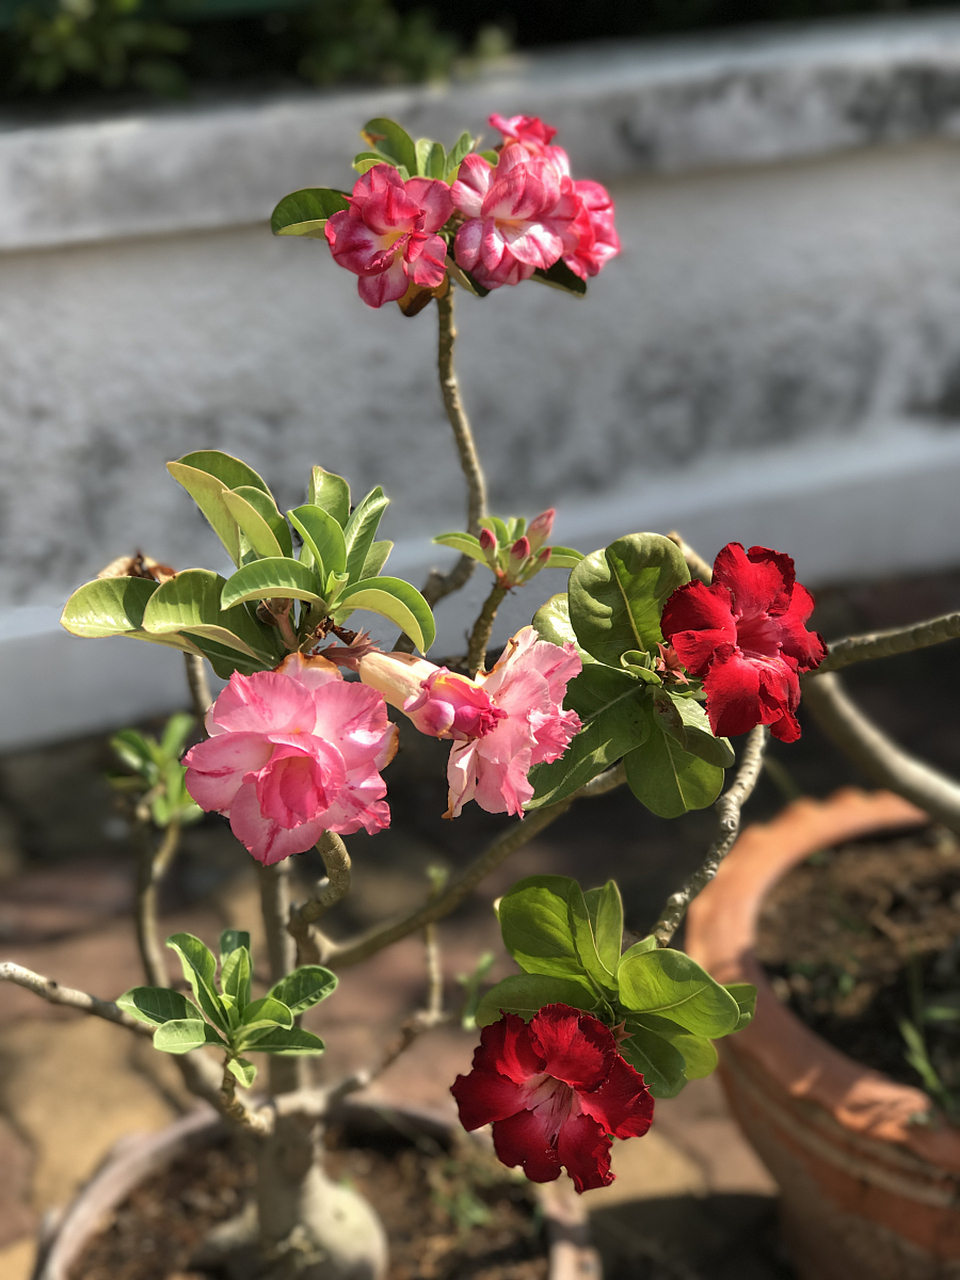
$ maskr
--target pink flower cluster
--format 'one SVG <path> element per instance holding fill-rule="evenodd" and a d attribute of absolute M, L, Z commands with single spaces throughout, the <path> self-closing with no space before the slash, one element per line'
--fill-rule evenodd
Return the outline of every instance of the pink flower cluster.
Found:
<path fill-rule="evenodd" d="M 535 117 L 519 116 L 507 119 L 495 114 L 489 121 L 505 135 L 495 169 L 481 156 L 471 152 L 464 160 L 451 192 L 456 207 L 467 219 L 457 231 L 453 249 L 458 266 L 469 272 L 483 287 L 491 289 L 528 279 L 536 269 L 547 269 L 561 259 L 581 279 L 596 275 L 621 246 L 613 224 L 614 204 L 600 183 L 572 180 L 567 152 L 551 143 L 556 131 Z"/>
<path fill-rule="evenodd" d="M 526 776 L 534 765 L 559 759 L 581 726 L 576 713 L 561 709 L 567 684 L 581 669 L 581 661 L 572 643 L 561 647 L 539 639 L 533 627 L 525 627 L 509 641 L 503 655 L 489 673 L 479 673 L 475 680 L 404 653 L 370 654 L 359 662 L 360 679 L 382 693 L 388 702 L 404 711 L 422 733 L 453 740 L 448 766 L 449 802 L 448 817 L 458 817 L 464 804 L 473 799 L 487 812 L 520 814 L 535 791 Z"/>

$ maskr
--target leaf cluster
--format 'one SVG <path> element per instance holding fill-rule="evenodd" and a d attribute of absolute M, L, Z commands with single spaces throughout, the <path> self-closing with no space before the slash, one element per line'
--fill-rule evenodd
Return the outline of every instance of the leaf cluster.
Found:
<path fill-rule="evenodd" d="M 525 583 L 543 567 L 560 568 L 574 568 L 584 557 L 578 550 L 557 545 L 535 549 L 519 563 L 514 550 L 526 533 L 527 523 L 523 517 L 513 517 L 505 520 L 494 516 L 484 516 L 478 524 L 490 534 L 493 543 L 487 550 L 478 538 L 467 532 L 455 531 L 434 536 L 433 542 L 453 549 L 472 558 L 490 569 L 498 581 L 510 586 Z"/>
<path fill-rule="evenodd" d="M 244 1055 L 254 1051 L 287 1056 L 317 1055 L 325 1050 L 321 1038 L 294 1024 L 299 1015 L 328 997 L 338 984 L 335 974 L 320 966 L 302 966 L 272 986 L 262 998 L 251 1000 L 252 965 L 249 933 L 228 929 L 221 934 L 219 971 L 216 957 L 198 938 L 186 933 L 173 934 L 166 943 L 178 956 L 193 998 L 169 988 L 135 987 L 117 999 L 118 1006 L 136 1019 L 156 1027 L 153 1039 L 155 1049 L 178 1055 L 209 1044 L 225 1051 L 227 1067 L 243 1087 L 252 1086 L 258 1069 Z"/>
<path fill-rule="evenodd" d="M 572 642 L 580 652 L 584 670 L 569 684 L 564 706 L 577 712 L 583 727 L 559 761 L 538 766 L 530 776 L 536 788 L 530 809 L 564 799 L 606 769 L 623 759 L 628 784 L 638 800 L 658 816 L 672 818 L 713 804 L 722 789 L 724 771 L 735 759 L 729 740 L 713 735 L 695 683 L 677 684 L 663 669 L 659 648 L 664 639 L 659 621 L 671 593 L 690 579 L 680 548 L 659 534 L 643 533 L 626 536 L 580 560 L 571 573 L 567 592 L 552 597 L 533 618 L 540 637 L 558 644 Z"/>
<path fill-rule="evenodd" d="M 752 1019 L 757 991 L 749 984 L 720 985 L 682 951 L 658 949 L 652 937 L 645 938 L 622 953 L 623 907 L 615 882 L 585 892 L 568 876 L 532 876 L 519 882 L 500 900 L 498 912 L 504 943 L 523 972 L 505 979 L 484 994 L 475 1013 L 478 1026 L 496 1022 L 503 1012 L 517 1014 L 528 1020 L 546 1004 L 561 1003 L 589 1012 L 620 1034 L 619 1051 L 643 1076 L 654 1097 L 673 1097 L 690 1080 L 710 1074 L 718 1061 L 712 1041 L 741 1029 Z"/>
<path fill-rule="evenodd" d="M 117 757 L 133 773 L 108 776 L 110 783 L 116 790 L 137 793 L 141 796 L 140 804 L 146 807 L 154 824 L 161 829 L 175 821 L 182 825 L 188 825 L 199 820 L 204 813 L 185 790 L 185 772 L 180 760 L 188 737 L 196 722 L 193 716 L 178 712 L 168 720 L 159 739 L 132 728 L 121 730 L 110 738 L 110 745 Z"/>
<path fill-rule="evenodd" d="M 191 453 L 167 466 L 174 478 L 189 492 L 238 568 L 227 580 L 207 569 L 186 569 L 161 584 L 144 577 L 100 578 L 81 587 L 68 599 L 61 621 L 68 632 L 87 637 L 126 635 L 206 656 L 219 676 L 276 668 L 286 651 L 277 628 L 277 617 L 288 619 L 303 647 L 309 646 L 331 626 L 341 626 L 357 608 L 376 613 L 398 626 L 425 653 L 436 635 L 432 612 L 420 593 L 406 581 L 380 574 L 394 543 L 375 539 L 388 500 L 377 486 L 353 508 L 347 480 L 314 466 L 306 503 L 282 515 L 267 484 L 250 466 L 225 453 L 209 450 Z M 295 551 L 293 529 L 301 542 Z"/>

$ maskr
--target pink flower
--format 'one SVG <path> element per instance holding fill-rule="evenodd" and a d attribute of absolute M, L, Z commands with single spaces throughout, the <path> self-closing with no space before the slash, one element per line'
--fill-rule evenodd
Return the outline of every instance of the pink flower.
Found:
<path fill-rule="evenodd" d="M 620 251 L 620 241 L 614 226 L 614 204 L 609 194 L 601 184 L 590 181 L 578 181 L 573 184 L 574 192 L 580 203 L 579 211 L 573 227 L 577 237 L 576 246 L 572 252 L 565 254 L 563 261 L 576 274 L 583 279 L 597 275 L 608 260 Z"/>
<path fill-rule="evenodd" d="M 458 266 L 471 273 L 483 287 L 492 289 L 529 278 L 537 268 L 545 269 L 557 262 L 566 251 L 574 252 L 578 240 L 571 227 L 580 209 L 569 178 L 562 178 L 550 160 L 529 157 L 524 147 L 507 146 L 501 154 L 496 169 L 475 152 L 466 156 L 450 191 L 455 205 L 468 219 L 458 230 L 453 248 Z"/>
<path fill-rule="evenodd" d="M 561 148 L 550 144 L 557 131 L 536 117 L 522 115 L 508 118 L 495 114 L 489 117 L 490 125 L 500 130 L 504 136 L 503 149 L 513 146 L 521 146 L 529 157 L 546 159 L 552 163 L 561 178 L 570 175 L 570 163 L 566 152 Z"/>
<path fill-rule="evenodd" d="M 534 794 L 526 775 L 534 765 L 559 759 L 581 726 L 577 713 L 561 709 L 567 684 L 581 669 L 581 660 L 570 642 L 561 647 L 539 639 L 534 628 L 527 626 L 509 641 L 500 660 L 489 673 L 480 673 L 474 680 L 403 653 L 373 654 L 360 660 L 360 679 L 381 692 L 389 703 L 403 710 L 422 733 L 454 739 L 448 764 L 449 817 L 458 817 L 464 804 L 473 799 L 489 813 L 509 812 L 522 816 L 523 806 Z"/>
<path fill-rule="evenodd" d="M 769 725 L 774 736 L 787 743 L 797 740 L 801 731 L 795 715 L 800 699 L 799 673 L 815 669 L 827 654 L 821 635 L 804 628 L 814 603 L 810 593 L 796 581 L 791 557 L 759 546 L 746 551 L 740 543 L 730 543 L 722 549 L 715 560 L 712 586 L 695 580 L 675 590 L 663 611 L 662 630 L 691 674 L 704 681 L 706 708 L 714 734 L 726 736 L 744 733 L 759 724 Z"/>
<path fill-rule="evenodd" d="M 528 1023 L 512 1013 L 483 1028 L 470 1075 L 457 1077 L 451 1089 L 458 1105 L 461 1122 L 468 1131 L 491 1123 L 496 1156 L 507 1166 L 521 1165 L 528 1179 L 540 1183 L 554 1181 L 565 1166 L 578 1192 L 608 1185 L 615 1179 L 610 1169 L 611 1135 L 622 1138 L 644 1135 L 651 1125 L 654 1104 L 641 1075 L 618 1054 L 613 1033 L 593 1016 L 560 1003 L 542 1007 Z"/>
<path fill-rule="evenodd" d="M 538 552 L 551 534 L 556 513 L 554 508 L 549 508 L 540 514 L 532 520 L 527 530 L 527 535 L 530 544 L 531 552 Z"/>
<path fill-rule="evenodd" d="M 325 234 L 336 262 L 359 276 L 358 289 L 361 299 L 374 308 L 403 297 L 410 284 L 430 289 L 442 284 L 446 269 L 446 244 L 437 233 L 454 211 L 449 188 L 442 181 L 417 177 L 404 182 L 394 167 L 384 164 L 374 166 L 356 182 L 348 209 L 334 213 L 326 223 Z"/>
<path fill-rule="evenodd" d="M 395 755 L 397 730 L 388 720 L 384 700 L 364 685 L 345 682 L 335 666 L 322 657 L 306 658 L 295 652 L 275 671 L 233 676 L 206 715 L 207 740 L 193 747 L 185 757 L 187 790 L 203 809 L 227 814 L 233 832 L 257 860 L 268 865 L 310 848 L 325 830 L 351 834 L 362 827 L 371 834 L 389 825 L 389 809 L 383 798 L 387 789 L 379 772 Z"/>

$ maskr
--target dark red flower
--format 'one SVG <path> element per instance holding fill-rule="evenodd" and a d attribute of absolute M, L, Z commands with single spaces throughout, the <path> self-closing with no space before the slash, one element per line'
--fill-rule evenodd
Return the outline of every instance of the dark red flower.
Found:
<path fill-rule="evenodd" d="M 483 1029 L 470 1075 L 457 1077 L 452 1089 L 464 1127 L 471 1131 L 491 1122 L 497 1157 L 508 1166 L 522 1165 L 528 1179 L 541 1183 L 555 1180 L 565 1166 L 579 1192 L 607 1185 L 615 1179 L 610 1170 L 611 1135 L 621 1138 L 644 1135 L 652 1122 L 653 1100 L 640 1074 L 619 1055 L 613 1033 L 593 1016 L 560 1003 L 544 1006 L 528 1023 L 510 1013 Z"/>
<path fill-rule="evenodd" d="M 694 580 L 673 592 L 663 612 L 662 631 L 690 673 L 704 682 L 707 712 L 714 734 L 725 736 L 744 733 L 759 724 L 769 725 L 774 736 L 787 743 L 801 736 L 795 713 L 800 701 L 799 673 L 816 668 L 827 654 L 822 636 L 804 627 L 815 605 L 809 591 L 796 581 L 791 557 L 763 547 L 744 549 L 740 543 L 730 543 L 719 552 L 714 565 L 712 586 Z"/>

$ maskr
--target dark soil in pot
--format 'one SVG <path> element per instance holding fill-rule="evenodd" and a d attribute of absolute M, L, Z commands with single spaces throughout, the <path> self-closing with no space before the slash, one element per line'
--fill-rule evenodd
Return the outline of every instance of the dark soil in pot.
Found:
<path fill-rule="evenodd" d="M 924 1088 L 948 1111 L 960 1112 L 960 841 L 944 828 L 931 827 L 921 832 L 860 840 L 814 855 L 788 873 L 768 895 L 759 924 L 757 950 L 779 999 L 828 1042 L 862 1064 L 874 1068 L 903 1083 Z"/>
<path fill-rule="evenodd" d="M 345 1146 L 333 1132 L 327 1167 L 332 1176 L 349 1182 L 375 1205 L 389 1236 L 391 1253 L 390 1280 L 547 1280 L 548 1268 L 538 1206 L 528 1186 L 508 1173 L 489 1153 L 466 1141 L 449 1152 L 429 1138 L 419 1137 L 414 1144 L 374 1138 L 367 1144 Z M 206 1280 L 211 1273 L 191 1270 L 190 1259 L 211 1227 L 239 1213 L 253 1186 L 254 1165 L 242 1147 L 223 1141 L 190 1152 L 141 1184 L 117 1209 L 101 1233 L 92 1239 L 71 1271 L 71 1280 Z"/>

